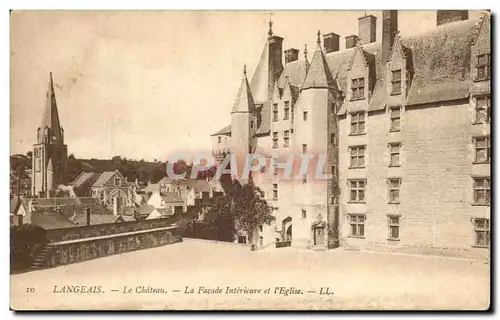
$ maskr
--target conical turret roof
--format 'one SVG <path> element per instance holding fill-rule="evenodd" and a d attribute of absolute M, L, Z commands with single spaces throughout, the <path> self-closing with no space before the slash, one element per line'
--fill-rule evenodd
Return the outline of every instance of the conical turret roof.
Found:
<path fill-rule="evenodd" d="M 251 112 L 254 107 L 254 101 L 249 83 L 246 74 L 246 66 L 244 69 L 243 75 L 238 93 L 232 108 L 232 113 L 243 112 Z"/>
<path fill-rule="evenodd" d="M 327 61 L 324 54 L 322 49 L 318 30 L 318 43 L 312 59 L 305 79 L 302 85 L 301 90 L 312 88 L 329 88 L 338 89 L 328 66 Z"/>

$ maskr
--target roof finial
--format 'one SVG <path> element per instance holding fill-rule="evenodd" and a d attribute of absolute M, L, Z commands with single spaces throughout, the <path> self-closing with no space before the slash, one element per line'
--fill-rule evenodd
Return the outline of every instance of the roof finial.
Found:
<path fill-rule="evenodd" d="M 321 35 L 320 30 L 318 30 L 317 35 L 317 44 L 320 45 L 321 43 L 320 37 Z"/>
<path fill-rule="evenodd" d="M 306 62 L 307 60 L 307 56 L 308 52 L 307 48 L 307 44 L 305 44 L 304 47 L 304 55 Z"/>
<path fill-rule="evenodd" d="M 270 13 L 270 16 L 268 24 L 269 24 L 269 28 L 268 35 L 271 36 L 273 35 L 272 27 L 273 23 L 272 18 L 272 13 Z"/>
<path fill-rule="evenodd" d="M 246 77 L 247 72 L 246 68 L 246 64 L 244 64 L 243 73 Z"/>

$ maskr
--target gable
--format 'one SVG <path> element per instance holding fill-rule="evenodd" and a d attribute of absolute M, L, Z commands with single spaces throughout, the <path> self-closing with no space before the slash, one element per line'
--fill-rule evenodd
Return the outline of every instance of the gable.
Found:
<path fill-rule="evenodd" d="M 393 46 L 392 46 L 390 59 L 391 69 L 395 69 L 402 68 L 403 65 L 402 60 L 405 58 L 403 50 L 399 37 L 396 36 L 395 39 Z"/>
<path fill-rule="evenodd" d="M 491 32 L 491 25 L 489 17 L 485 14 L 481 19 L 481 20 L 478 27 L 477 33 L 473 42 L 473 47 L 478 51 L 484 51 L 485 53 L 490 52 Z"/>
<path fill-rule="evenodd" d="M 357 47 L 352 58 L 348 68 L 348 71 L 361 67 L 366 67 L 367 65 L 366 58 L 365 58 L 363 50 L 362 51 L 361 47 Z"/>
<path fill-rule="evenodd" d="M 120 186 L 125 186 L 125 180 L 123 176 L 119 171 L 115 171 L 107 180 L 104 184 L 106 186 L 115 186 L 115 178 L 119 178 L 120 180 Z"/>

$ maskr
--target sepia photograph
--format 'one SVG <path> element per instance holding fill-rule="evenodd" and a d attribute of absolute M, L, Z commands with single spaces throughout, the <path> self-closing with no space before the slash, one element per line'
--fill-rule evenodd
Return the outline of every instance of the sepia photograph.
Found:
<path fill-rule="evenodd" d="M 227 310 L 296 311 L 471 311 L 488 311 L 491 307 L 491 115 L 491 12 L 487 10 L 211 10 L 107 10 L 11 10 L 10 17 L 10 309 L 16 311 L 110 310 L 199 311 Z"/>

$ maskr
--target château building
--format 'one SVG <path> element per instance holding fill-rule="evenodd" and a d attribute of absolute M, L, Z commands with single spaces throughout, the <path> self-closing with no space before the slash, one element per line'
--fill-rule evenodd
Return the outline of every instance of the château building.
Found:
<path fill-rule="evenodd" d="M 310 172 L 296 179 L 281 179 L 281 170 L 274 170 L 269 180 L 268 172 L 256 173 L 252 178 L 264 192 L 263 196 L 274 208 L 275 224 L 260 227 L 258 242 L 261 247 L 274 246 L 275 242 L 291 241 L 293 247 L 320 249 L 341 247 L 398 250 L 409 248 L 431 248 L 464 250 L 478 255 L 487 254 L 490 241 L 490 110 L 490 59 L 491 49 L 490 16 L 485 14 L 478 21 L 469 20 L 467 11 L 441 11 L 437 12 L 436 27 L 431 31 L 407 37 L 398 35 L 398 11 L 382 11 L 382 38 L 377 40 L 376 17 L 371 15 L 360 17 L 358 34 L 345 36 L 346 48 L 340 48 L 340 35 L 332 32 L 317 36 L 317 45 L 309 62 L 306 50 L 303 59 L 299 59 L 299 50 L 293 48 L 283 51 L 283 38 L 274 34 L 270 24 L 268 38 L 257 66 L 250 81 L 245 70 L 231 114 L 231 124 L 211 135 L 214 156 L 220 161 L 225 155 L 250 152 L 283 159 L 288 155 L 306 153 L 326 155 L 325 173 L 330 174 L 331 179 L 319 180 Z M 239 242 L 245 242 L 244 235 L 240 235 Z"/>

